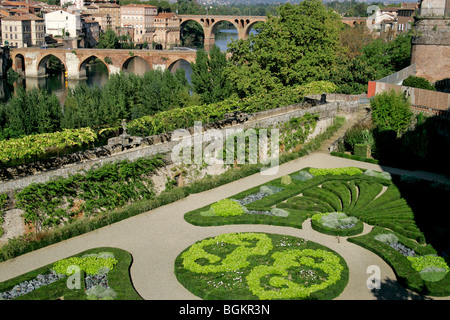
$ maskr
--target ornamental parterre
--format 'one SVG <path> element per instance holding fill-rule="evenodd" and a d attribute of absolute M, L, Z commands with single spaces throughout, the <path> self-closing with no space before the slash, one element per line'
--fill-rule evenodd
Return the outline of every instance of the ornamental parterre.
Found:
<path fill-rule="evenodd" d="M 345 287 L 348 281 L 348 268 L 343 258 L 338 254 L 330 249 L 316 243 L 303 239 L 290 236 L 262 233 L 229 233 L 202 240 L 194 244 L 181 253 L 177 259 L 175 269 L 178 280 L 189 290 L 204 299 L 244 299 L 248 300 L 257 299 L 263 300 L 280 299 L 332 299 L 339 295 Z"/>

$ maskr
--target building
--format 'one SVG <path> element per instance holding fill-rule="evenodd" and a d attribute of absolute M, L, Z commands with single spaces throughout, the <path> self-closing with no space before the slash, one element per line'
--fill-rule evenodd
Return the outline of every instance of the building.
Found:
<path fill-rule="evenodd" d="M 45 21 L 46 33 L 51 35 L 54 37 L 78 37 L 82 32 L 81 14 L 77 13 L 70 13 L 64 10 L 58 10 L 45 14 L 44 17 Z"/>
<path fill-rule="evenodd" d="M 157 7 L 155 6 L 143 4 L 131 4 L 127 5 L 121 6 L 121 25 L 122 29 L 134 29 L 134 42 L 142 44 L 143 42 L 151 43 L 153 39 L 154 27 L 154 20 L 158 13 L 157 11 Z"/>
<path fill-rule="evenodd" d="M 60 6 L 64 8 L 66 6 L 72 6 L 78 9 L 81 9 L 84 5 L 84 0 L 60 0 Z"/>
<path fill-rule="evenodd" d="M 100 27 L 98 21 L 95 20 L 90 17 L 86 17 L 82 18 L 82 32 L 84 43 L 81 45 L 86 48 L 91 48 L 96 46 L 98 42 L 100 33 Z"/>
<path fill-rule="evenodd" d="M 154 19 L 154 35 L 152 41 L 154 43 L 160 45 L 163 49 L 167 49 L 171 46 L 180 45 L 180 24 L 179 19 L 177 15 L 173 13 L 159 13 Z"/>
<path fill-rule="evenodd" d="M 414 20 L 415 12 L 419 4 L 415 3 L 401 3 L 401 7 L 398 9 L 397 14 L 398 21 L 397 24 L 397 33 L 402 33 L 411 30 Z"/>
<path fill-rule="evenodd" d="M 34 46 L 43 46 L 45 43 L 45 20 L 33 14 L 26 13 L 28 14 L 15 15 L 2 18 L 2 44 L 18 48 Z"/>
<path fill-rule="evenodd" d="M 83 7 L 85 13 L 90 14 L 94 17 L 94 14 L 102 14 L 106 15 L 106 20 L 104 24 L 105 27 L 109 27 L 114 30 L 118 29 L 121 25 L 121 6 L 114 3 L 92 3 L 88 6 Z M 102 31 L 107 29 L 102 27 Z M 95 19 L 98 20 L 98 18 Z"/>

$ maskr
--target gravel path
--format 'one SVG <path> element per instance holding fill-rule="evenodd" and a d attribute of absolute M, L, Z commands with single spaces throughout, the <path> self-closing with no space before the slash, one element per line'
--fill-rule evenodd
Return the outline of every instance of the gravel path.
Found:
<path fill-rule="evenodd" d="M 236 225 L 205 227 L 197 227 L 186 222 L 183 217 L 185 213 L 282 176 L 310 166 L 320 168 L 356 166 L 364 168 L 393 173 L 412 173 L 408 171 L 382 167 L 377 165 L 330 156 L 324 152 L 317 152 L 280 166 L 276 175 L 267 176 L 259 174 L 244 178 L 215 189 L 192 195 L 184 199 L 71 239 L 35 251 L 4 262 L 0 263 L 0 282 L 22 274 L 34 269 L 88 249 L 103 246 L 117 247 L 129 251 L 134 259 L 131 269 L 131 277 L 137 292 L 146 300 L 170 300 L 199 299 L 179 284 L 174 275 L 174 261 L 180 252 L 197 241 L 208 237 L 230 232 L 263 232 L 285 234 L 304 238 L 324 245 L 341 254 L 349 266 L 350 276 L 349 283 L 341 295 L 335 299 L 356 300 L 383 299 L 420 299 L 424 298 L 399 286 L 392 270 L 381 258 L 367 250 L 354 244 L 347 242 L 345 238 L 325 235 L 312 230 L 308 219 L 303 225 L 303 229 L 285 227 L 258 225 Z M 367 288 L 366 282 L 371 273 L 367 273 L 367 268 L 373 265 L 379 266 L 381 273 L 381 289 L 373 292 Z M 418 172 L 419 177 L 447 181 L 444 177 Z M 364 232 L 370 231 L 370 226 L 366 225 Z"/>

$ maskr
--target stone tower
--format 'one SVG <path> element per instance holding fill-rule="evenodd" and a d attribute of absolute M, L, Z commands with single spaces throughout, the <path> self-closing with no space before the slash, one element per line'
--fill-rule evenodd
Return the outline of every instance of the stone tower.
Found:
<path fill-rule="evenodd" d="M 450 0 L 422 0 L 419 6 L 418 13 L 415 18 L 415 34 L 412 40 L 412 51 L 411 64 L 416 63 L 416 76 L 423 77 L 432 82 L 450 78 Z"/>

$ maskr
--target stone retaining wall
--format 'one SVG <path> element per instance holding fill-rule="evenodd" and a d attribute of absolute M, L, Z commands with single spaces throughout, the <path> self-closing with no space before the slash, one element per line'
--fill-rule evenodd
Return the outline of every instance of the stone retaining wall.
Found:
<path fill-rule="evenodd" d="M 105 152 L 101 153 L 96 153 L 90 150 L 91 156 L 84 159 L 80 158 L 74 158 L 80 160 L 63 166 L 59 168 L 51 170 L 39 172 L 35 174 L 0 182 L 0 193 L 6 193 L 22 189 L 32 183 L 42 183 L 58 177 L 64 177 L 98 167 L 104 164 L 124 160 L 135 160 L 142 157 L 146 157 L 161 154 L 168 154 L 180 142 L 171 140 L 172 133 L 165 134 L 137 139 L 140 143 L 129 149 L 114 153 Z M 350 115 L 358 110 L 359 105 L 358 101 L 335 101 L 324 104 L 306 108 L 304 104 L 296 104 L 256 113 L 249 116 L 248 120 L 241 122 L 221 123 L 218 128 L 213 124 L 205 124 L 203 127 L 203 134 L 213 128 L 220 130 L 225 134 L 225 130 L 230 129 L 269 128 L 288 121 L 292 118 L 301 117 L 307 113 L 314 113 L 319 114 L 319 122 L 313 136 L 317 135 L 326 129 L 332 122 L 331 120 L 337 115 Z M 189 132 L 194 132 L 194 128 L 188 128 Z"/>

